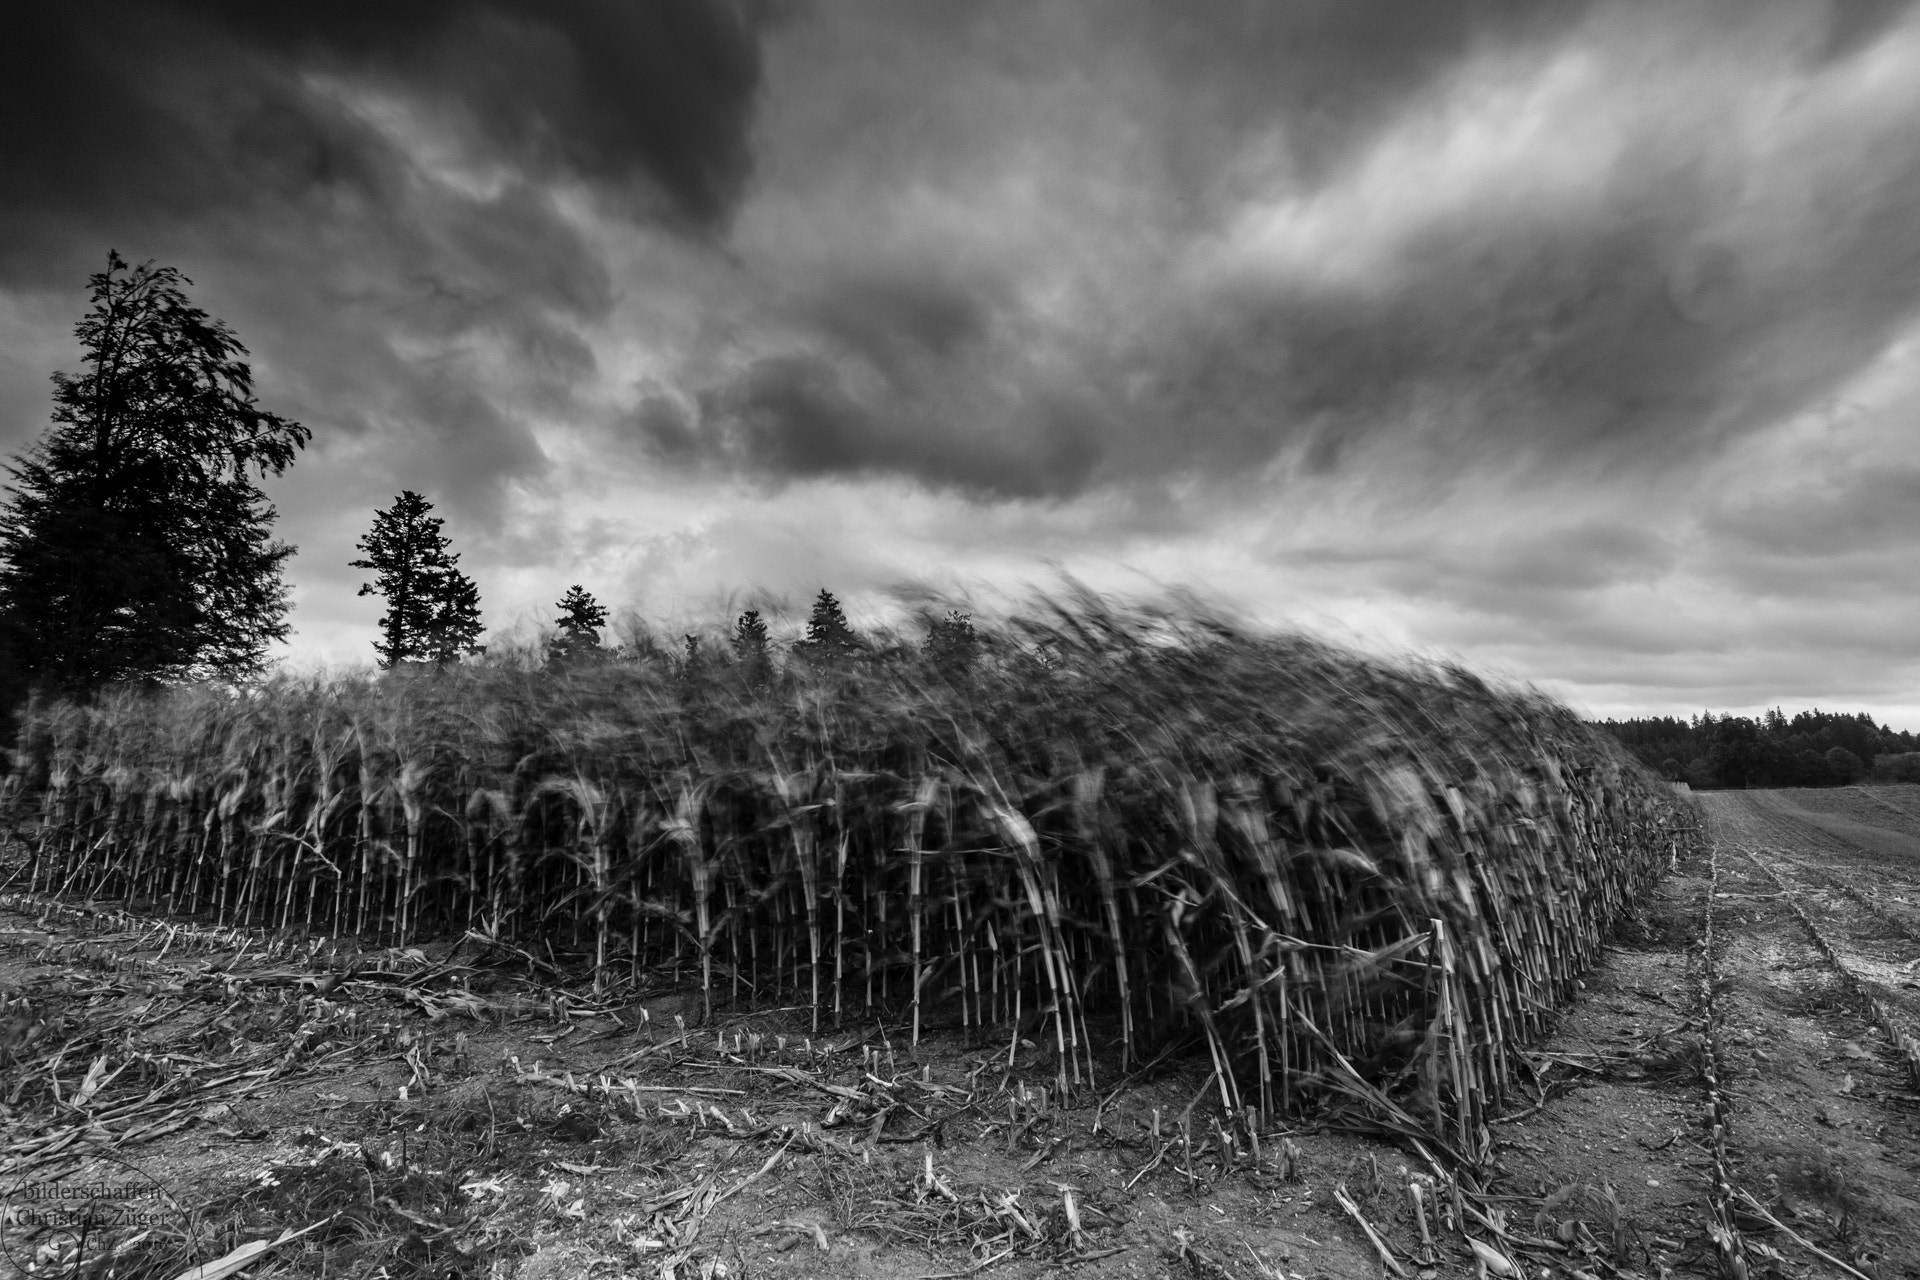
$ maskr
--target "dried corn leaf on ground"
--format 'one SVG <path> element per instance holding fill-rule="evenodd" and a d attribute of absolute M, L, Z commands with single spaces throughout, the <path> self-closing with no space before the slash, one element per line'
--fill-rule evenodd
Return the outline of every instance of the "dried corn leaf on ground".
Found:
<path fill-rule="evenodd" d="M 10 802 L 33 823 L 26 888 L 230 924 L 395 948 L 471 934 L 559 973 L 589 967 L 598 993 L 674 977 L 712 1003 L 808 1008 L 811 1031 L 889 1013 L 910 1028 L 992 1028 L 1051 1049 L 1059 1086 L 1095 1086 L 1191 1033 L 1206 1045 L 1221 1112 L 1245 1124 L 1314 1100 L 1355 1102 L 1374 1122 L 1422 1135 L 1463 1160 L 1477 1160 L 1522 1042 L 1537 1034 L 1628 907 L 1691 837 L 1671 793 L 1562 708 L 1446 668 L 1383 664 L 1295 637 L 1252 634 L 1192 613 L 1121 609 L 1086 596 L 999 624 L 971 674 L 951 679 L 902 649 L 751 684 L 739 669 L 622 662 L 547 671 L 499 663 L 424 674 L 284 680 L 240 692 L 194 689 L 32 707 L 22 728 Z"/>
<path fill-rule="evenodd" d="M 0 894 L 0 999 L 36 1032 L 9 1066 L 17 1096 L 0 1112 L 0 1210 L 54 1189 L 131 1183 L 154 1193 L 133 1206 L 106 1204 L 110 1220 L 84 1240 L 27 1221 L 0 1221 L 0 1275 L 11 1259 L 41 1253 L 41 1274 L 61 1275 L 116 1251 L 120 1280 L 174 1280 L 187 1267 L 319 1222 L 319 1229 L 274 1251 L 254 1274 L 447 1278 L 594 1274 L 816 1276 L 887 1280 L 965 1269 L 998 1257 L 995 1275 L 1034 1276 L 1071 1264 L 1077 1276 L 1159 1275 L 1183 1251 L 1232 1260 L 1229 1275 L 1262 1275 L 1251 1259 L 1293 1273 L 1368 1277 L 1372 1263 L 1335 1228 L 1328 1190 L 1345 1180 L 1384 1224 L 1399 1192 L 1393 1168 L 1404 1156 L 1345 1135 L 1269 1132 L 1258 1159 L 1244 1134 L 1228 1135 L 1203 1114 L 1181 1114 L 1205 1083 L 1205 1063 L 1191 1059 L 1119 1094 L 1064 1096 L 1050 1082 L 1050 1065 L 1039 1050 L 931 1031 L 916 1049 L 882 1026 L 813 1038 L 801 1010 L 719 1013 L 707 1026 L 685 1029 L 639 1019 L 651 996 L 598 1005 L 517 958 L 473 941 L 423 957 L 400 950 L 361 951 L 351 977 L 338 956 L 276 941 L 256 930 L 190 930 Z M 103 1057 L 108 1062 L 99 1090 L 84 1100 L 74 1088 Z M 138 1209 L 140 1225 L 119 1222 L 115 1210 Z"/>

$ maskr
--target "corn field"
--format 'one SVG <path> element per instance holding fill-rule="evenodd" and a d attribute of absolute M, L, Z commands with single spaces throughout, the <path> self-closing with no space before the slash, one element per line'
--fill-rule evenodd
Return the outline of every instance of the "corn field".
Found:
<path fill-rule="evenodd" d="M 906 653 L 752 680 L 722 664 L 692 671 L 657 662 L 581 664 L 557 670 L 501 661 L 426 673 L 279 680 L 239 691 L 193 688 L 31 706 L 7 786 L 30 851 L 15 877 L 32 891 L 241 925 L 402 945 L 475 932 L 584 973 L 602 993 L 679 983 L 718 1003 L 811 1006 L 816 1026 L 886 1014 L 912 1024 L 1034 1039 L 1052 1050 L 1063 1080 L 1082 1082 L 1190 1036 L 1205 1044 L 1222 1106 L 1256 1116 L 1340 1094 L 1472 1158 L 1522 1042 L 1541 1031 L 1613 927 L 1689 836 L 1672 793 L 1562 708 L 1450 669 L 1387 665 L 1304 640 L 1084 600 L 998 625 L 973 672 L 948 678 Z"/>

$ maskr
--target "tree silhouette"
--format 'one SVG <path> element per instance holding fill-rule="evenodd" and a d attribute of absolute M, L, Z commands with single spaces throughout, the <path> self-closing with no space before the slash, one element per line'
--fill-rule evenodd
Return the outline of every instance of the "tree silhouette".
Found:
<path fill-rule="evenodd" d="M 758 610 L 746 610 L 737 620 L 729 642 L 737 662 L 750 682 L 758 683 L 771 676 L 772 666 L 768 630 Z"/>
<path fill-rule="evenodd" d="M 549 660 L 573 660 L 601 653 L 600 631 L 606 624 L 607 612 L 589 592 L 575 583 L 555 606 L 562 612 L 557 624 L 558 632 L 549 645 Z"/>
<path fill-rule="evenodd" d="M 863 647 L 859 638 L 850 627 L 840 605 L 831 592 L 823 588 L 816 599 L 808 621 L 806 638 L 793 647 L 805 659 L 818 663 L 833 664 L 846 660 L 860 653 Z"/>
<path fill-rule="evenodd" d="M 377 512 L 372 529 L 357 544 L 367 554 L 350 566 L 373 571 L 376 581 L 361 586 L 358 595 L 378 594 L 388 605 L 380 623 L 381 637 L 374 645 L 382 667 L 389 668 L 406 661 L 430 661 L 444 664 L 485 650 L 476 642 L 482 629 L 477 585 L 456 567 L 460 556 L 449 552 L 450 540 L 442 532 L 443 521 L 429 514 L 433 505 L 413 491 L 403 491 L 389 509 Z"/>
<path fill-rule="evenodd" d="M 971 670 L 978 652 L 979 638 L 972 623 L 971 615 L 957 611 L 950 611 L 945 618 L 937 619 L 931 624 L 924 648 L 925 655 L 940 672 L 949 675 L 961 675 Z"/>
<path fill-rule="evenodd" d="M 110 252 L 106 270 L 89 277 L 91 306 L 74 330 L 84 353 L 81 374 L 55 373 L 51 429 L 8 469 L 14 482 L 0 516 L 0 622 L 21 676 L 72 692 L 115 681 L 249 675 L 260 670 L 268 645 L 288 635 L 283 565 L 294 549 L 269 536 L 275 513 L 254 478 L 284 472 L 311 437 L 306 428 L 257 407 L 246 349 L 227 325 L 188 303 L 183 274 L 149 262 L 134 266 Z"/>

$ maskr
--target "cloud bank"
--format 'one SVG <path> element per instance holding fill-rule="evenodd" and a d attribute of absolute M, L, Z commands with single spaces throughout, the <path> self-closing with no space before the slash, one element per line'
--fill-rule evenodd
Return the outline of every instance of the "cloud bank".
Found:
<path fill-rule="evenodd" d="M 277 496 L 294 540 L 302 652 L 347 655 L 366 643 L 345 562 L 373 507 L 407 486 L 441 501 L 499 615 L 535 617 L 573 580 L 645 609 L 693 611 L 730 589 L 807 597 L 824 580 L 850 595 L 906 575 L 1003 583 L 1057 564 L 1095 581 L 1201 584 L 1252 608 L 1382 644 L 1457 651 L 1606 712 L 1828 699 L 1920 715 L 1914 634 L 1916 331 L 1920 293 L 1920 24 L 1908 3 L 1317 3 L 905 4 L 436 0 L 410 5 L 83 2 L 25 13 L 0 59 L 0 436 L 18 448 L 44 421 L 44 375 L 74 358 L 64 334 L 107 247 L 180 264 L 254 349 L 265 397 L 316 429 L 315 449 Z"/>

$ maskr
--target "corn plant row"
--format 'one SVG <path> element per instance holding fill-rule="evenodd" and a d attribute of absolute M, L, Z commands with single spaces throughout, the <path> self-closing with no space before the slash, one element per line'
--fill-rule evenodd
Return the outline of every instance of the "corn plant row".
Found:
<path fill-rule="evenodd" d="M 1484 1117 L 1502 1099 L 1516 1044 L 1541 1031 L 1615 923 L 1690 836 L 1672 794 L 1562 708 L 1449 668 L 1386 665 L 1298 638 L 1251 634 L 1210 619 L 1114 608 L 1087 598 L 999 624 L 970 673 L 942 673 L 899 653 L 781 674 L 612 663 L 543 669 L 500 663 L 426 673 L 277 681 L 242 691 L 191 689 L 30 707 L 10 781 L 17 813 L 34 819 L 28 890 L 245 927 L 395 946 L 471 933 L 607 983 L 696 984 L 704 1000 L 810 1005 L 817 1024 L 877 1014 L 1034 1039 L 1052 1049 L 1064 1083 L 1090 1083 L 1097 1047 L 1125 1063 L 1190 1033 L 1207 1046 L 1222 1107 L 1259 1117 L 1316 1096 L 1394 1097 L 1460 1154 L 1485 1149 Z"/>

